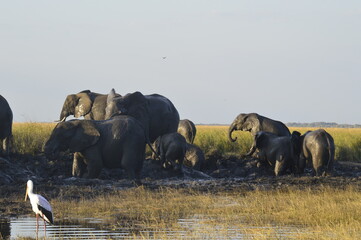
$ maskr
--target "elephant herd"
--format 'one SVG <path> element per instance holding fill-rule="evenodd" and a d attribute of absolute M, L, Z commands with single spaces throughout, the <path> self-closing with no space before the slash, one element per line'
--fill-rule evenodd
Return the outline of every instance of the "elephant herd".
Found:
<path fill-rule="evenodd" d="M 302 135 L 297 131 L 290 133 L 289 129 L 282 122 L 270 119 L 255 113 L 243 114 L 238 115 L 229 127 L 229 138 L 233 143 L 238 138 L 232 138 L 232 132 L 238 130 L 245 131 L 249 131 L 253 136 L 254 141 L 250 150 L 245 156 L 255 155 L 259 160 L 259 165 L 265 165 L 273 168 L 276 176 L 282 174 L 288 170 L 294 173 L 303 173 L 307 162 L 312 165 L 314 174 L 318 176 L 332 173 L 334 159 L 335 149 L 334 141 L 331 135 L 323 129 L 319 129 L 314 131 L 309 131 Z"/>
<path fill-rule="evenodd" d="M 103 167 L 108 168 L 121 168 L 125 169 L 129 177 L 139 183 L 147 144 L 152 152 L 152 158 L 165 168 L 181 172 L 184 165 L 201 171 L 206 159 L 200 148 L 193 144 L 196 134 L 196 128 L 193 122 L 186 119 L 180 120 L 178 111 L 169 99 L 159 94 L 144 95 L 140 92 L 131 93 L 121 96 L 112 89 L 109 94 L 101 94 L 92 92 L 88 90 L 67 96 L 61 110 L 59 121 L 44 146 L 44 153 L 49 160 L 57 157 L 59 152 L 69 151 L 73 153 L 73 160 L 72 175 L 77 177 L 94 178 L 98 177 Z M 309 132 L 302 135 L 296 131 L 291 134 L 288 128 L 281 122 L 270 119 L 254 113 L 246 114 L 242 113 L 238 115 L 229 128 L 229 138 L 232 143 L 238 139 L 232 137 L 233 131 L 249 131 L 253 135 L 254 140 L 251 148 L 245 157 L 252 156 L 258 158 L 258 165 L 272 168 L 276 176 L 284 173 L 288 170 L 294 173 L 302 173 L 308 162 L 312 164 L 315 174 L 319 175 L 332 172 L 335 148 L 332 137 L 323 129 Z M 1 154 L 4 158 L 9 156 L 9 143 L 12 136 L 12 111 L 5 98 L 0 95 L 0 140 L 2 141 Z M 65 120 L 71 115 L 80 119 Z"/>

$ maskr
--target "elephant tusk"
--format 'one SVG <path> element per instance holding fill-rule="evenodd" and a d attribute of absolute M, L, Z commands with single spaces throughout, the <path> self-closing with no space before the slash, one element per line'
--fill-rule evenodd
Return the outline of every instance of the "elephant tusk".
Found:
<path fill-rule="evenodd" d="M 57 123 L 61 122 L 65 122 L 66 118 L 67 117 L 64 117 L 60 120 L 56 120 L 53 122 L 59 122 Z"/>

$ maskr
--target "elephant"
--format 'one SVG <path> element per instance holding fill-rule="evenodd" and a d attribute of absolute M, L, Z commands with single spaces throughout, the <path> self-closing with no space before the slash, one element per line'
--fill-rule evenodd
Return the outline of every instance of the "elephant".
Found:
<path fill-rule="evenodd" d="M 92 92 L 89 90 L 85 90 L 75 94 L 71 94 L 67 96 L 63 105 L 60 116 L 60 121 L 65 121 L 68 116 L 72 115 L 76 118 L 83 117 L 87 120 L 105 120 L 105 110 L 107 102 L 107 94 L 101 94 Z M 113 88 L 112 90 L 116 96 L 121 96 L 115 93 Z"/>
<path fill-rule="evenodd" d="M 279 136 L 290 136 L 291 134 L 289 130 L 286 125 L 279 121 L 273 120 L 255 113 L 250 113 L 246 114 L 242 113 L 236 117 L 232 123 L 229 128 L 229 139 L 233 142 L 237 140 L 237 138 L 232 139 L 232 132 L 236 130 L 247 131 L 251 132 L 252 135 L 255 136 L 257 132 L 262 131 L 273 133 Z"/>
<path fill-rule="evenodd" d="M 274 172 L 276 176 L 278 176 L 286 172 L 289 168 L 293 173 L 297 173 L 298 156 L 295 151 L 295 144 L 299 141 L 300 133 L 296 131 L 293 132 L 291 136 L 279 136 L 273 133 L 261 131 L 256 133 L 254 137 L 254 143 L 250 153 L 251 155 L 258 149 L 258 158 L 263 165 L 265 163 L 274 168 Z"/>
<path fill-rule="evenodd" d="M 196 134 L 196 128 L 195 124 L 191 121 L 187 119 L 183 119 L 179 121 L 179 124 L 177 132 L 184 136 L 188 144 L 189 143 L 193 145 Z"/>
<path fill-rule="evenodd" d="M 121 97 L 115 95 L 112 92 L 108 95 L 105 119 L 109 119 L 113 116 L 118 114 L 131 116 L 140 121 L 144 128 L 147 142 L 153 143 L 158 137 L 168 133 L 176 132 L 179 124 L 179 113 L 171 101 L 167 98 L 158 94 L 144 95 L 140 92 L 129 93 Z"/>
<path fill-rule="evenodd" d="M 182 172 L 183 163 L 186 153 L 187 148 L 187 144 L 185 138 L 180 134 L 176 132 L 172 133 L 168 133 L 161 136 L 157 138 L 155 142 L 153 143 L 153 147 L 158 155 L 160 156 L 160 160 L 163 167 L 167 169 L 172 167 L 174 170 Z M 155 159 L 155 154 L 153 154 L 153 159 Z"/>
<path fill-rule="evenodd" d="M 313 172 L 316 176 L 332 174 L 335 152 L 335 145 L 332 136 L 323 129 L 317 129 L 319 130 L 309 131 L 302 135 L 300 141 L 300 154 L 299 167 L 301 172 L 303 172 L 307 162 L 312 163 Z"/>
<path fill-rule="evenodd" d="M 187 143 L 187 145 L 185 157 L 183 164 L 188 167 L 192 168 L 196 170 L 202 170 L 204 166 L 206 159 L 205 161 L 205 156 L 202 150 L 197 146 L 193 144 Z"/>
<path fill-rule="evenodd" d="M 1 143 L 0 150 L 0 156 L 7 158 L 9 158 L 10 152 L 10 145 L 12 138 L 12 133 L 13 115 L 12 111 L 7 101 L 4 97 L 0 95 L 0 139 Z"/>
<path fill-rule="evenodd" d="M 140 174 L 145 157 L 145 137 L 143 128 L 139 122 L 134 118 L 130 116 L 117 116 L 109 120 L 96 121 L 94 120 L 80 120 L 76 119 L 58 123 L 52 132 L 44 147 L 44 152 L 48 159 L 54 159 L 59 152 L 63 152 L 69 149 L 74 154 L 72 175 L 76 177 L 93 178 L 97 178 L 103 167 L 110 168 L 122 168 L 126 170 L 130 179 L 135 180 L 136 183 L 140 183 Z"/>
<path fill-rule="evenodd" d="M 289 130 L 286 125 L 279 121 L 274 120 L 260 115 L 256 113 L 241 113 L 236 117 L 232 123 L 229 128 L 228 135 L 231 142 L 235 142 L 237 139 L 237 137 L 233 139 L 232 136 L 233 131 L 238 130 L 251 132 L 252 135 L 255 136 L 257 132 L 262 131 L 273 133 L 279 136 L 290 136 L 291 134 Z M 248 152 L 246 155 L 250 155 Z M 254 147 L 252 145 L 251 149 Z"/>

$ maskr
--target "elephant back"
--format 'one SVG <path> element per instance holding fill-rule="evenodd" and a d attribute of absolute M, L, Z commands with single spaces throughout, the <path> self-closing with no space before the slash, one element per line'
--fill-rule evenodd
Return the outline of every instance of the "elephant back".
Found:
<path fill-rule="evenodd" d="M 12 133 L 12 128 L 13 114 L 11 109 L 7 101 L 4 97 L 0 95 L 0 139 L 3 139 L 11 135 Z"/>
<path fill-rule="evenodd" d="M 178 127 L 180 118 L 179 119 L 179 114 L 177 110 L 171 101 L 167 98 L 158 94 L 154 94 L 150 95 L 145 96 L 147 100 L 148 104 L 149 124 L 149 138 L 152 143 L 157 137 L 169 133 L 177 132 Z"/>
<path fill-rule="evenodd" d="M 285 124 L 280 121 L 274 120 L 266 117 L 260 116 L 259 115 L 260 126 L 260 130 L 263 131 L 273 133 L 279 136 L 291 136 L 291 134 L 288 128 Z"/>

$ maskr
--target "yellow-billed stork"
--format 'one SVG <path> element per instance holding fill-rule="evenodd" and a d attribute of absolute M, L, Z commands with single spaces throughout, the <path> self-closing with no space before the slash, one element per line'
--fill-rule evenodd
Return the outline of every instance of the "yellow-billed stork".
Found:
<path fill-rule="evenodd" d="M 25 201 L 27 200 L 27 196 L 29 196 L 30 202 L 32 206 L 32 210 L 35 212 L 36 216 L 36 233 L 38 237 L 38 231 L 39 225 L 38 220 L 39 216 L 44 219 L 44 232 L 46 237 L 46 222 L 50 223 L 48 224 L 53 224 L 53 215 L 51 206 L 47 200 L 43 197 L 40 195 L 33 193 L 33 182 L 30 180 L 28 180 L 27 183 L 26 193 L 25 197 Z"/>

